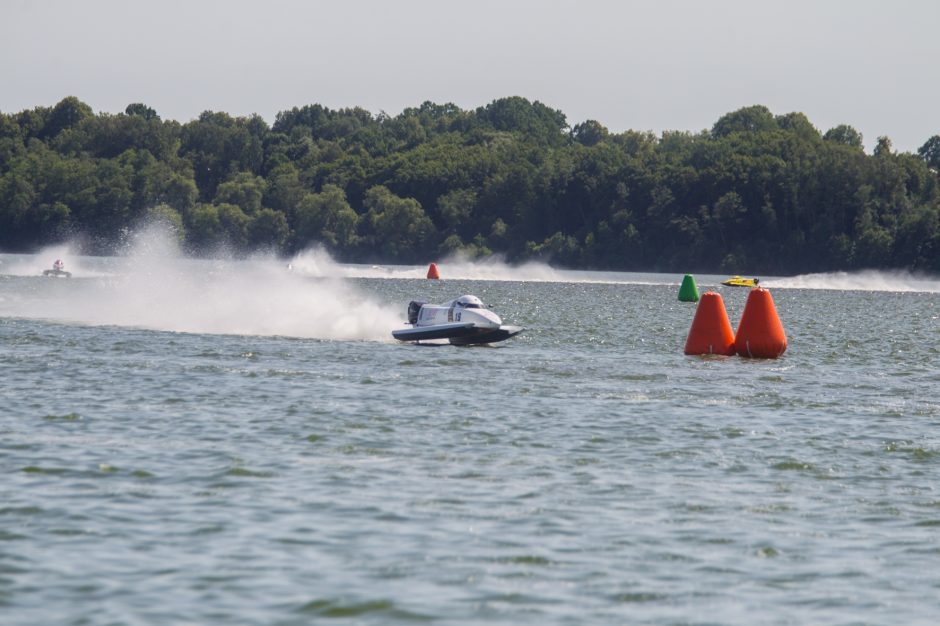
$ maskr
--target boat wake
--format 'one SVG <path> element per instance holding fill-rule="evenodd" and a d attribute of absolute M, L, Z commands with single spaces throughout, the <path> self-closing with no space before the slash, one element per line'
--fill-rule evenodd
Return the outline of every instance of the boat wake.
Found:
<path fill-rule="evenodd" d="M 840 272 L 808 274 L 791 277 L 767 279 L 767 286 L 772 287 L 801 289 L 815 289 L 859 291 L 908 292 L 940 293 L 940 278 L 913 274 L 902 271 L 865 270 L 857 272 Z"/>

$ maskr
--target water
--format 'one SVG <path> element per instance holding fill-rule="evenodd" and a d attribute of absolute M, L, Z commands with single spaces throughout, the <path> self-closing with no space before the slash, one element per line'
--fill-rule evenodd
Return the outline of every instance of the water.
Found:
<path fill-rule="evenodd" d="M 318 253 L 297 257 L 289 270 L 276 260 L 186 261 L 171 251 L 110 260 L 78 257 L 61 248 L 35 256 L 0 256 L 0 623 L 19 624 L 721 624 L 935 624 L 940 610 L 940 281 L 885 273 L 766 279 L 791 345 L 778 361 L 691 357 L 681 354 L 695 306 L 676 301 L 681 276 L 562 272 L 543 266 L 440 264 L 445 281 L 422 281 L 423 268 L 339 266 Z M 509 323 L 527 326 L 525 334 L 494 347 L 411 346 L 388 339 L 410 299 L 443 300 L 465 293 L 480 295 Z M 718 288 L 736 325 L 748 291 L 715 287 L 718 277 L 697 276 L 701 288 Z M 43 279 L 37 274 L 56 257 L 64 257 L 73 279 Z"/>

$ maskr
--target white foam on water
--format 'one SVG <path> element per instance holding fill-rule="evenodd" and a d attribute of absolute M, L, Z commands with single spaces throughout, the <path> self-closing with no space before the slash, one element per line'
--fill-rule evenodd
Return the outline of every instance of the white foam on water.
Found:
<path fill-rule="evenodd" d="M 391 330 L 401 325 L 399 307 L 381 303 L 340 278 L 315 280 L 288 269 L 284 262 L 272 256 L 260 256 L 245 260 L 194 260 L 183 257 L 172 235 L 154 226 L 136 234 L 126 256 L 110 259 L 109 272 L 98 272 L 99 278 L 84 280 L 79 263 L 74 263 L 73 279 L 61 280 L 54 290 L 43 283 L 37 297 L 23 297 L 4 303 L 2 315 L 48 319 L 97 325 L 115 325 L 181 332 L 301 337 L 334 340 L 362 340 L 391 341 Z M 35 263 L 43 264 L 51 252 L 47 249 L 37 256 Z"/>
<path fill-rule="evenodd" d="M 538 282 L 611 283 L 646 283 L 625 273 L 613 272 L 588 272 L 555 268 L 540 262 L 528 262 L 517 265 L 508 264 L 500 254 L 473 260 L 459 254 L 449 256 L 436 263 L 442 280 L 472 280 Z M 304 275 L 320 277 L 335 276 L 355 278 L 425 279 L 430 265 L 411 266 L 395 265 L 361 265 L 336 263 L 323 248 L 312 248 L 304 251 L 293 258 L 290 263 L 291 269 Z"/>
<path fill-rule="evenodd" d="M 790 277 L 767 279 L 767 287 L 861 291 L 910 292 L 940 293 L 940 278 L 914 274 L 904 271 L 876 270 L 864 270 L 856 272 L 838 272 L 807 274 Z"/>
<path fill-rule="evenodd" d="M 457 254 L 444 259 L 438 266 L 442 277 L 458 279 L 504 281 L 557 282 L 567 282 L 571 280 L 563 270 L 559 270 L 544 263 L 536 262 L 529 262 L 518 265 L 508 265 L 501 256 L 496 255 L 477 260 L 469 260 L 465 256 Z"/>

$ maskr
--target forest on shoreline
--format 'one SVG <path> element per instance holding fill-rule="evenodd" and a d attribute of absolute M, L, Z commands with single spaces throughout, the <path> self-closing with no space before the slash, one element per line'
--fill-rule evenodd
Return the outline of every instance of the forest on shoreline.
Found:
<path fill-rule="evenodd" d="M 119 253 L 130 232 L 154 219 L 171 225 L 187 253 L 199 256 L 267 250 L 286 255 L 320 244 L 338 260 L 351 262 L 424 263 L 458 253 L 474 258 L 499 253 L 512 263 L 536 259 L 571 268 L 649 271 L 784 274 L 869 268 L 940 272 L 940 135 L 930 136 L 916 154 L 895 152 L 888 137 L 880 137 L 871 155 L 864 151 L 861 133 L 846 124 L 821 132 L 801 112 L 776 115 L 764 106 L 749 106 L 724 115 L 702 132 L 611 132 L 595 119 L 570 126 L 562 112 L 521 97 L 502 98 L 473 110 L 428 102 L 392 117 L 358 108 L 334 110 L 315 104 L 279 112 L 271 126 L 260 116 L 237 117 L 209 110 L 187 123 L 163 119 L 145 103 L 130 104 L 122 114 L 97 113 L 72 95 L 53 106 L 0 114 L 0 251 L 27 251 L 66 240 L 79 242 L 84 254 Z"/>

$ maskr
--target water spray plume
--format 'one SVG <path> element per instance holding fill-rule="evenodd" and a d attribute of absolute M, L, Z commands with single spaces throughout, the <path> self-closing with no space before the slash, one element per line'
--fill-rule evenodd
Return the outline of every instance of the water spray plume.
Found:
<path fill-rule="evenodd" d="M 864 270 L 856 272 L 836 272 L 809 274 L 773 279 L 772 286 L 778 288 L 820 289 L 850 291 L 918 292 L 931 293 L 940 293 L 940 278 L 914 274 L 906 271 L 878 270 Z"/>
<path fill-rule="evenodd" d="M 148 228 L 136 235 L 127 256 L 108 259 L 111 271 L 91 280 L 73 278 L 68 290 L 43 291 L 42 297 L 16 303 L 5 314 L 99 325 L 129 326 L 169 331 L 220 334 L 273 335 L 323 339 L 391 341 L 390 331 L 401 323 L 398 308 L 380 303 L 342 279 L 313 280 L 286 268 L 284 262 L 272 257 L 260 257 L 245 261 L 231 260 L 194 260 L 183 257 L 172 235 L 158 229 Z"/>
<path fill-rule="evenodd" d="M 483 258 L 471 260 L 462 254 L 458 253 L 445 258 L 440 264 L 446 272 L 446 279 L 510 281 L 553 282 L 568 282 L 568 278 L 564 277 L 563 272 L 544 263 L 536 262 L 528 262 L 517 265 L 508 264 L 502 256 L 494 255 Z"/>
<path fill-rule="evenodd" d="M 450 280 L 528 281 L 537 282 L 585 282 L 578 279 L 572 271 L 566 275 L 565 270 L 558 270 L 543 263 L 531 262 L 519 265 L 510 265 L 497 255 L 471 261 L 462 255 L 453 255 L 438 263 L 431 264 L 437 269 L 438 277 Z M 315 246 L 300 253 L 289 262 L 295 271 L 311 277 L 341 276 L 351 278 L 426 279 L 431 272 L 431 266 L 370 265 L 345 265 L 335 263 L 326 251 Z"/>

